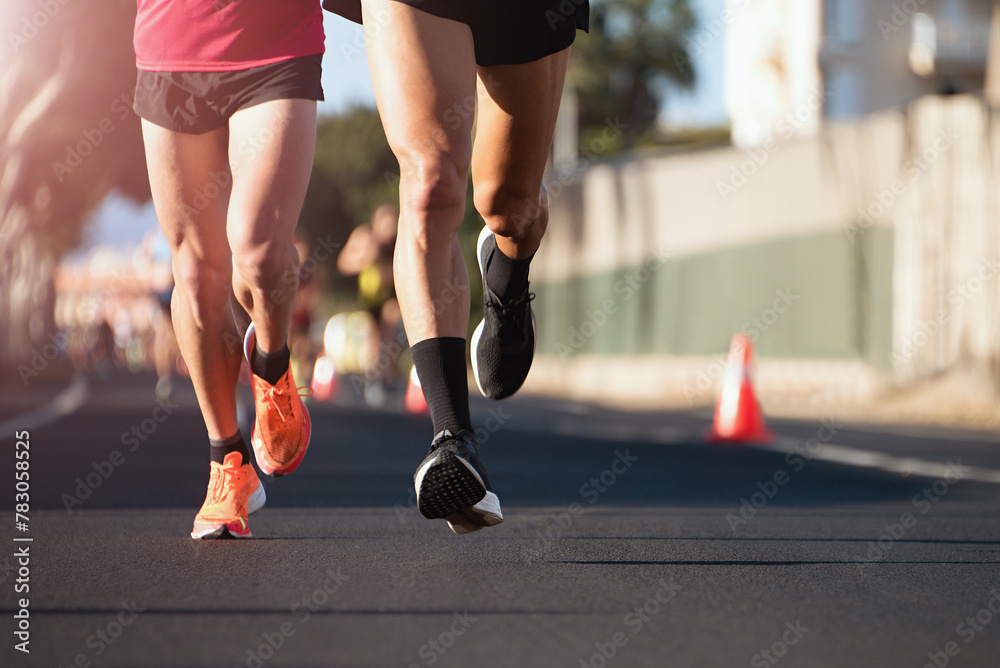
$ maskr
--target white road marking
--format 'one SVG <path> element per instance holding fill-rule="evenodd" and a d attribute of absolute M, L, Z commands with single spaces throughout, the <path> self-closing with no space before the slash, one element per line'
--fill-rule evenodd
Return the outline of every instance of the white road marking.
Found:
<path fill-rule="evenodd" d="M 640 440 L 670 445 L 695 442 L 700 437 L 688 429 L 665 426 L 633 425 L 619 421 L 557 416 L 553 418 L 531 420 L 509 425 L 512 430 L 545 431 L 565 436 L 616 441 Z M 905 476 L 911 475 L 938 479 L 954 477 L 956 469 L 948 463 L 898 456 L 826 442 L 816 453 L 802 454 L 808 459 L 814 459 L 851 466 L 877 469 Z M 1000 470 L 961 464 L 962 479 L 989 483 L 1000 484 Z M 796 452 L 803 453 L 806 441 L 779 436 L 773 444 L 749 444 L 739 447 L 752 447 L 784 453 Z M 959 440 L 973 440 L 970 436 Z M 888 427 L 878 431 L 889 432 Z M 960 458 L 952 460 L 957 464 Z"/>
<path fill-rule="evenodd" d="M 84 376 L 78 373 L 72 379 L 68 387 L 56 396 L 51 402 L 33 411 L 0 423 L 0 437 L 17 430 L 33 430 L 47 426 L 73 413 L 81 407 L 86 400 L 89 390 L 89 385 Z"/>
<path fill-rule="evenodd" d="M 902 457 L 830 443 L 823 444 L 816 452 L 805 451 L 805 442 L 785 437 L 780 437 L 772 444 L 754 446 L 763 449 L 786 453 L 799 452 L 803 457 L 858 467 L 872 468 L 906 476 L 912 475 L 931 478 L 954 478 L 956 474 L 956 465 L 960 463 L 960 458 L 956 458 L 953 463 L 935 462 L 907 457 Z M 1000 470 L 969 466 L 961 464 L 961 479 L 1000 484 Z"/>

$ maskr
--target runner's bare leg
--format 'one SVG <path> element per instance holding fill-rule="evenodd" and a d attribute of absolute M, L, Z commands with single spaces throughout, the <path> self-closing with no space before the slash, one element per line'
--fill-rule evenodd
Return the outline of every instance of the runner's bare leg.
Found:
<path fill-rule="evenodd" d="M 211 439 L 224 439 L 238 431 L 235 390 L 241 362 L 241 349 L 232 345 L 237 335 L 230 304 L 231 256 L 226 234 L 226 211 L 229 203 L 228 174 L 228 130 L 222 129 L 198 135 L 171 131 L 144 120 L 142 124 L 150 182 L 157 216 L 170 245 L 175 283 L 171 305 L 173 323 L 179 348 L 187 365 Z M 205 192 L 217 192 L 217 197 L 202 202 Z"/>

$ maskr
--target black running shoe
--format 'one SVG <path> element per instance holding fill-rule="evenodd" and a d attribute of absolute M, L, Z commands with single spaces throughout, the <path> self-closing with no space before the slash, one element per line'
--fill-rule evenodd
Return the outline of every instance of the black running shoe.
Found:
<path fill-rule="evenodd" d="M 418 468 L 414 477 L 418 510 L 429 519 L 445 518 L 455 533 L 464 534 L 501 523 L 503 519 L 498 498 L 493 492 L 486 470 L 479 458 L 476 437 L 471 431 L 463 430 L 456 435 L 446 429 L 435 436 L 427 456 Z"/>
<path fill-rule="evenodd" d="M 485 226 L 479 237 L 477 246 L 479 266 L 483 277 L 484 303 L 484 317 L 472 336 L 472 360 L 475 379 L 482 394 L 488 398 L 498 400 L 511 396 L 521 387 L 529 372 L 533 358 L 535 345 L 535 318 L 530 306 L 533 296 L 526 288 L 523 294 L 503 304 L 487 285 L 486 276 L 490 261 L 494 252 L 498 252 L 495 235 Z"/>

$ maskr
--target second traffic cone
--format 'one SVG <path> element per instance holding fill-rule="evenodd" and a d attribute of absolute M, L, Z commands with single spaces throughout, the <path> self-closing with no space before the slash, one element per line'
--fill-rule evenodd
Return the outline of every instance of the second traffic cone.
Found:
<path fill-rule="evenodd" d="M 749 368 L 752 362 L 753 350 L 751 341 L 744 334 L 735 334 L 732 339 L 727 367 L 723 379 L 723 386 L 717 404 L 709 440 L 714 442 L 723 441 L 745 443 L 767 443 L 773 441 L 773 434 L 768 430 L 751 382 Z"/>
<path fill-rule="evenodd" d="M 331 359 L 325 355 L 321 355 L 316 359 L 312 379 L 312 383 L 313 395 L 316 400 L 325 401 L 332 399 L 336 394 L 338 387 L 338 383 L 335 368 Z"/>
<path fill-rule="evenodd" d="M 412 414 L 424 414 L 429 412 L 429 410 L 421 387 L 416 368 L 414 367 L 411 372 L 404 399 L 404 406 L 407 411 Z"/>

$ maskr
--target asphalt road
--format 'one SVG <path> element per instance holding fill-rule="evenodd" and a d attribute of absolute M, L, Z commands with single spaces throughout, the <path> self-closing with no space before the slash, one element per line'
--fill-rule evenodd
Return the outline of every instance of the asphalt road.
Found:
<path fill-rule="evenodd" d="M 1000 483 L 1000 442 L 995 435 L 895 427 L 866 430 L 829 420 L 825 424 L 770 421 L 781 442 L 772 449 L 710 445 L 702 440 L 711 415 L 696 413 L 626 414 L 573 403 L 524 398 L 500 404 L 476 400 L 473 415 L 486 438 L 482 449 L 506 517 L 501 526 L 461 537 L 415 513 L 410 480 L 429 443 L 429 420 L 356 406 L 313 404 L 314 442 L 299 472 L 267 485 L 268 505 L 249 522 L 256 538 L 246 541 L 192 541 L 187 535 L 208 483 L 207 445 L 190 388 L 181 388 L 177 402 L 157 408 L 148 376 L 93 383 L 71 415 L 18 416 L 29 396 L 7 387 L 0 459 L 0 555 L 0 606 L 5 620 L 0 665 L 79 666 L 646 666 L 1000 666 Z M 15 433 L 30 422 L 30 507 L 27 532 L 15 529 Z M 15 650 L 19 598 L 29 597 L 30 655 Z M 28 547 L 28 594 L 14 592 L 22 579 L 15 553 Z M 55 397 L 59 388 L 34 387 L 38 397 Z"/>

